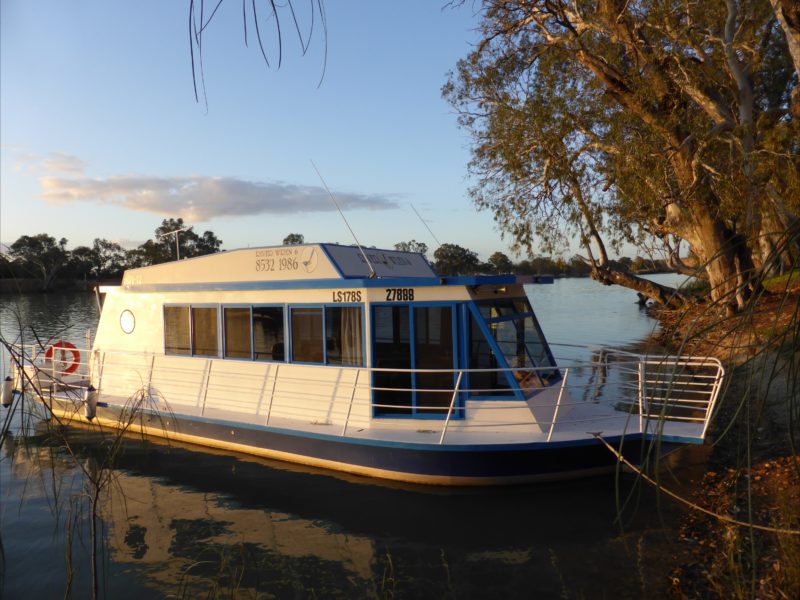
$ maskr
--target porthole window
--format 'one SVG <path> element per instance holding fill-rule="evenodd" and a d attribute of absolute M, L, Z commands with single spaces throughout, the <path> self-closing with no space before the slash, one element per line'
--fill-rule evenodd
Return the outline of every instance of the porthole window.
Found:
<path fill-rule="evenodd" d="M 135 319 L 134 315 L 131 311 L 126 309 L 121 313 L 120 318 L 120 326 L 124 333 L 130 334 L 134 331 L 135 327 Z"/>

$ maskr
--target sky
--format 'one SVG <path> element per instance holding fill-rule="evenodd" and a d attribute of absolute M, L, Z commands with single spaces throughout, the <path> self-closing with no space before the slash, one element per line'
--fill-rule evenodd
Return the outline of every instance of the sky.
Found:
<path fill-rule="evenodd" d="M 415 238 L 434 250 L 440 243 L 454 243 L 477 252 L 484 259 L 497 250 L 511 254 L 488 213 L 477 211 L 468 197 L 469 136 L 458 127 L 455 112 L 440 96 L 448 74 L 477 40 L 478 17 L 471 2 L 449 9 L 443 0 L 382 1 L 330 0 L 324 4 L 327 32 L 324 36 L 318 12 L 309 40 L 310 1 L 294 0 L 298 22 L 309 47 L 304 56 L 290 13 L 281 12 L 283 47 L 279 69 L 275 24 L 264 1 L 257 2 L 260 34 L 271 66 L 267 67 L 258 46 L 250 2 L 244 2 L 248 15 L 246 46 L 241 2 L 224 0 L 202 34 L 202 79 L 199 72 L 200 51 L 194 46 L 200 102 L 195 101 L 189 31 L 189 1 L 1 0 L 0 21 L 0 242 L 10 244 L 22 235 L 47 234 L 68 240 L 70 249 L 102 237 L 132 248 L 153 236 L 162 219 L 181 216 L 199 232 L 212 230 L 228 249 L 279 244 L 288 233 L 302 233 L 308 242 L 354 243 L 313 165 L 338 201 L 361 244 L 386 248 Z M 205 19 L 217 2 L 206 0 Z"/>

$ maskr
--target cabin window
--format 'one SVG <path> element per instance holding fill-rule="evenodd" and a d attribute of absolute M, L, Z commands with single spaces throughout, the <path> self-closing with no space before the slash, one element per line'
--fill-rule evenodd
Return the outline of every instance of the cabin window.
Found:
<path fill-rule="evenodd" d="M 374 306 L 372 319 L 374 366 L 377 370 L 373 372 L 373 384 L 375 389 L 373 397 L 376 414 L 411 414 L 413 403 L 412 372 L 383 371 L 379 369 L 412 369 L 412 362 L 410 332 L 410 308 L 406 305 L 393 305 L 391 306 Z"/>
<path fill-rule="evenodd" d="M 450 370 L 454 369 L 453 324 L 453 307 L 444 306 L 442 307 L 414 307 L 414 329 L 415 369 L 441 369 Z M 441 408 L 448 408 L 452 399 L 454 383 L 454 372 L 415 373 L 416 403 L 418 412 L 441 412 Z"/>
<path fill-rule="evenodd" d="M 478 308 L 488 327 L 489 331 L 510 368 L 515 369 L 524 369 L 548 367 L 555 367 L 555 363 L 536 320 L 527 298 L 503 299 L 478 303 Z M 543 379 L 559 376 L 557 369 L 545 371 L 539 370 L 533 378 L 523 371 L 515 375 L 517 379 L 526 381 L 526 387 L 534 387 L 541 384 Z"/>
<path fill-rule="evenodd" d="M 190 308 L 187 306 L 166 306 L 164 310 L 165 344 L 165 353 L 176 355 L 191 355 L 191 341 Z"/>
<path fill-rule="evenodd" d="M 505 367 L 500 362 L 491 347 L 474 316 L 470 316 L 469 323 L 469 369 L 500 369 Z M 514 394 L 509 383 L 507 373 L 500 371 L 478 371 L 469 373 L 469 381 L 468 385 L 471 397 L 513 397 Z"/>
<path fill-rule="evenodd" d="M 264 361 L 285 361 L 284 339 L 284 307 L 252 307 L 252 321 L 254 354 L 255 360 Z"/>
<path fill-rule="evenodd" d="M 199 356 L 219 356 L 218 335 L 218 312 L 217 307 L 191 307 L 192 333 L 192 344 L 193 354 Z"/>
<path fill-rule="evenodd" d="M 224 356 L 227 358 L 241 358 L 250 359 L 252 355 L 251 316 L 249 307 L 223 307 L 224 335 Z"/>
<path fill-rule="evenodd" d="M 362 307 L 336 307 L 325 307 L 326 363 L 325 364 L 351 366 L 363 365 Z"/>
<path fill-rule="evenodd" d="M 299 307 L 290 309 L 292 354 L 292 361 L 310 363 L 324 363 L 324 356 L 323 309 L 314 307 Z"/>
<path fill-rule="evenodd" d="M 386 305 L 373 307 L 373 346 L 375 370 L 373 376 L 375 413 L 381 415 L 446 415 L 452 400 L 456 374 L 452 371 L 456 368 L 454 321 L 455 306 Z M 420 372 L 416 370 L 443 370 L 443 372 Z M 413 369 L 413 372 L 404 372 L 405 369 Z"/>
<path fill-rule="evenodd" d="M 290 307 L 291 337 L 292 343 L 291 358 L 293 362 L 351 366 L 364 365 L 363 338 L 363 309 L 359 306 L 337 306 L 316 307 Z"/>

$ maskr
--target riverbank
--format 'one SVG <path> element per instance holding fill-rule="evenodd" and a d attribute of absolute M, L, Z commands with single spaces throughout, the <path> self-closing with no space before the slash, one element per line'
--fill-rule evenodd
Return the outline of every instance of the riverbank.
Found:
<path fill-rule="evenodd" d="M 683 353 L 715 356 L 724 362 L 728 371 L 726 390 L 710 430 L 712 445 L 705 474 L 691 486 L 695 491 L 689 500 L 712 513 L 773 530 L 731 524 L 695 510 L 688 512 L 680 529 L 680 544 L 673 557 L 671 588 L 675 598 L 800 598 L 800 536 L 787 531 L 800 531 L 800 459 L 796 442 L 800 421 L 799 388 L 800 362 L 798 314 L 800 310 L 800 277 L 796 276 L 765 282 L 765 290 L 749 310 L 733 317 L 723 317 L 716 306 L 698 306 L 683 312 L 657 309 L 652 312 L 662 325 L 658 340 Z"/>

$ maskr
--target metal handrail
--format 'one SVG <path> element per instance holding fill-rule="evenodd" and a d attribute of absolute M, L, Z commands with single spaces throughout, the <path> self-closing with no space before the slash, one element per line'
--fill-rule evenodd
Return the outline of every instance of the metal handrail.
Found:
<path fill-rule="evenodd" d="M 718 359 L 711 357 L 666 357 L 638 356 L 628 352 L 610 351 L 601 363 L 576 361 L 572 364 L 544 367 L 459 369 L 396 369 L 377 367 L 357 367 L 348 400 L 340 400 L 339 417 L 346 410 L 341 436 L 345 435 L 354 410 L 359 407 L 381 412 L 380 418 L 392 418 L 391 410 L 412 411 L 408 404 L 385 404 L 372 401 L 372 392 L 421 393 L 451 394 L 449 405 L 413 405 L 414 412 L 445 419 L 439 439 L 442 444 L 455 416 L 463 417 L 459 429 L 531 425 L 548 426 L 547 441 L 553 438 L 556 422 L 571 423 L 628 417 L 625 406 L 637 407 L 640 431 L 652 420 L 702 423 L 704 436 L 719 396 L 725 371 Z M 218 368 L 209 368 L 217 359 L 202 356 L 203 366 L 186 370 L 182 361 L 188 357 L 149 353 L 83 351 L 75 373 L 67 374 L 65 368 L 57 368 L 56 361 L 42 362 L 43 354 L 34 345 L 19 349 L 25 367 L 32 366 L 44 375 L 34 382 L 40 386 L 38 393 L 76 390 L 92 381 L 103 393 L 104 376 L 113 378 L 139 372 L 148 389 L 167 380 L 174 380 L 194 390 L 195 404 L 202 413 L 206 410 L 207 398 L 214 393 L 219 398 L 220 379 L 212 383 Z M 241 361 L 242 368 L 227 389 L 235 388 L 237 397 L 247 397 L 250 391 L 260 397 L 256 414 L 260 414 L 262 399 L 269 402 L 265 421 L 269 424 L 275 402 L 290 406 L 299 418 L 313 419 L 319 412 L 318 406 L 331 405 L 330 380 L 309 378 L 306 370 L 302 376 L 294 375 L 291 363 Z M 514 388 L 464 387 L 464 382 L 469 374 L 551 372 L 556 368 L 562 373 L 556 402 L 540 398 L 535 405 L 537 409 L 554 409 L 551 421 L 537 417 L 524 421 L 499 418 L 488 422 L 468 422 L 465 407 L 456 406 L 460 397 L 472 402 L 487 402 L 496 414 L 528 406 L 516 396 L 486 399 L 475 395 L 495 392 L 506 393 Z M 575 400 L 568 395 L 570 391 L 599 387 L 614 390 L 617 412 L 584 418 L 568 415 L 561 417 L 561 411 L 588 404 L 585 400 Z M 453 374 L 454 385 L 438 388 L 385 387 L 372 385 L 371 377 L 362 377 L 362 373 L 370 376 L 377 373 Z M 613 381 L 599 383 L 591 378 L 586 382 L 574 383 L 571 373 L 593 373 L 604 368 L 614 375 Z M 278 388 L 279 373 L 281 383 L 302 383 L 304 405 L 297 403 L 298 392 Z M 550 386 L 522 388 L 528 401 Z M 267 367 L 262 371 L 246 372 L 254 364 Z M 161 399 L 165 394 L 154 390 Z"/>

